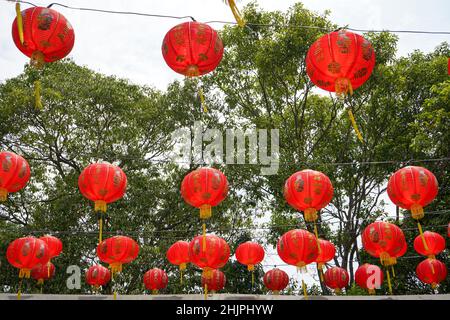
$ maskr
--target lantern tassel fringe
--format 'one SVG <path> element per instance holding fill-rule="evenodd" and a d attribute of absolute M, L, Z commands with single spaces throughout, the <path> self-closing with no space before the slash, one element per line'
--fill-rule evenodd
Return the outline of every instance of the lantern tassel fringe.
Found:
<path fill-rule="evenodd" d="M 42 87 L 41 82 L 40 80 L 36 80 L 34 83 L 34 89 L 35 105 L 36 109 L 40 110 L 44 109 L 43 108 L 41 97 L 41 93 Z"/>
<path fill-rule="evenodd" d="M 20 3 L 18 2 L 16 2 L 15 6 L 17 21 L 17 26 L 20 42 L 22 46 L 24 43 L 23 24 L 22 16 L 21 12 Z"/>
<path fill-rule="evenodd" d="M 392 286 L 390 276 L 389 270 L 386 270 L 387 278 L 388 286 L 390 295 L 392 295 L 393 294 L 392 290 Z"/>
<path fill-rule="evenodd" d="M 201 104 L 201 105 L 203 108 L 203 112 L 205 113 L 209 112 L 208 111 L 205 99 L 204 93 L 202 88 L 199 88 L 198 92 Z"/>
<path fill-rule="evenodd" d="M 8 190 L 4 188 L 0 188 L 0 202 L 5 202 L 7 200 Z"/>

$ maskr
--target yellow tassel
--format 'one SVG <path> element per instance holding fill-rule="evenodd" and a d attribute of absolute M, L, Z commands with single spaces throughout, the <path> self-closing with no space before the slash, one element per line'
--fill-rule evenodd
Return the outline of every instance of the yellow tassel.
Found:
<path fill-rule="evenodd" d="M 302 283 L 303 293 L 306 300 L 308 300 L 307 289 L 306 290 L 306 285 L 303 279 L 302 278 Z"/>
<path fill-rule="evenodd" d="M 308 208 L 304 210 L 304 215 L 305 221 L 309 222 L 313 222 L 317 220 L 318 219 L 317 210 L 314 208 Z"/>
<path fill-rule="evenodd" d="M 203 251 L 206 251 L 206 225 L 204 222 L 202 225 L 202 231 L 203 229 L 202 234 L 203 232 L 202 245 Z"/>
<path fill-rule="evenodd" d="M 152 291 L 152 295 L 157 295 L 158 294 L 158 290 L 154 289 Z"/>
<path fill-rule="evenodd" d="M 426 240 L 424 237 L 423 232 L 421 225 L 419 221 L 417 221 L 419 232 L 425 249 L 427 251 L 429 250 Z"/>
<path fill-rule="evenodd" d="M 15 6 L 17 21 L 17 26 L 20 42 L 22 46 L 24 43 L 23 24 L 22 16 L 19 2 L 17 2 Z"/>
<path fill-rule="evenodd" d="M 201 206 L 200 207 L 200 219 L 206 219 L 210 218 L 212 214 L 212 210 L 210 205 L 206 204 Z"/>
<path fill-rule="evenodd" d="M 43 107 L 41 99 L 41 82 L 40 80 L 36 80 L 34 83 L 34 87 L 35 105 L 36 109 L 41 110 L 43 109 Z"/>
<path fill-rule="evenodd" d="M 202 88 L 199 88 L 199 89 L 198 93 L 200 98 L 201 104 L 203 108 L 203 112 L 208 112 L 208 111 L 204 95 Z"/>
<path fill-rule="evenodd" d="M 318 248 L 318 253 L 321 254 L 321 248 L 319 239 L 318 234 L 317 226 L 315 222 L 314 223 L 314 231 L 316 238 L 316 240 Z"/>
<path fill-rule="evenodd" d="M 228 3 L 234 16 L 236 20 L 236 21 L 240 27 L 244 27 L 245 25 L 246 24 L 244 19 L 243 19 L 241 14 L 239 10 L 236 5 L 235 0 L 228 0 Z"/>
<path fill-rule="evenodd" d="M 114 291 L 113 298 L 115 300 L 117 300 L 117 291 Z"/>
<path fill-rule="evenodd" d="M 7 200 L 8 190 L 4 188 L 0 188 L 0 202 L 5 202 Z"/>
<path fill-rule="evenodd" d="M 424 211 L 422 206 L 418 204 L 413 204 L 410 209 L 411 213 L 411 215 L 415 220 L 419 220 L 423 218 L 424 216 Z"/>
<path fill-rule="evenodd" d="M 358 127 L 352 111 L 351 109 L 348 109 L 348 112 L 349 118 L 356 134 L 358 138 L 361 142 L 362 143 L 364 143 L 364 141 L 361 133 Z"/>
<path fill-rule="evenodd" d="M 280 291 L 278 290 L 274 290 L 273 293 L 273 295 L 279 295 L 280 293 Z"/>
<path fill-rule="evenodd" d="M 369 296 L 370 295 L 375 295 L 375 289 L 368 289 Z"/>
<path fill-rule="evenodd" d="M 341 289 L 340 288 L 336 288 L 335 290 L 335 294 L 338 295 L 342 294 L 341 293 Z"/>
<path fill-rule="evenodd" d="M 99 211 L 105 213 L 107 210 L 107 203 L 105 201 L 101 200 L 98 200 L 94 202 L 94 210 L 95 212 Z"/>
<path fill-rule="evenodd" d="M 18 290 L 17 299 L 20 300 L 21 300 L 21 290 L 23 281 L 23 277 L 18 276 L 20 277 L 19 287 Z"/>
<path fill-rule="evenodd" d="M 102 234 L 103 224 L 103 220 L 101 216 L 100 215 L 99 224 L 99 244 L 102 243 Z"/>
<path fill-rule="evenodd" d="M 386 270 L 387 276 L 388 286 L 390 295 L 392 295 L 392 288 L 390 276 L 389 270 Z"/>
<path fill-rule="evenodd" d="M 396 277 L 395 272 L 394 266 L 392 264 L 391 269 L 392 273 L 392 277 L 395 278 Z"/>
<path fill-rule="evenodd" d="M 206 283 L 205 282 L 204 293 L 204 299 L 207 300 L 208 291 L 208 287 Z"/>
<path fill-rule="evenodd" d="M 255 279 L 254 275 L 254 271 L 251 271 L 252 281 L 252 289 L 254 286 Z"/>

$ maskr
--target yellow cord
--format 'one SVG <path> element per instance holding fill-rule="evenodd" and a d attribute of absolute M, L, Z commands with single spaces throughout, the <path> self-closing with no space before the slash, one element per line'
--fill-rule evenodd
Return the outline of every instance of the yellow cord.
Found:
<path fill-rule="evenodd" d="M 361 133 L 358 127 L 353 113 L 351 109 L 348 109 L 348 115 L 355 132 L 358 138 L 361 142 L 362 143 L 364 143 L 364 141 Z"/>
<path fill-rule="evenodd" d="M 422 241 L 424 245 L 425 250 L 427 251 L 429 250 L 425 237 L 424 239 L 423 231 L 421 225 L 419 221 L 417 221 L 419 231 Z"/>
<path fill-rule="evenodd" d="M 318 247 L 318 253 L 321 254 L 321 249 L 320 242 L 319 240 L 317 226 L 315 221 L 314 223 L 314 231 L 316 238 L 317 245 Z"/>
<path fill-rule="evenodd" d="M 18 32 L 21 45 L 25 44 L 24 43 L 23 24 L 22 16 L 19 2 L 16 2 L 15 9 L 16 9 L 17 23 Z"/>
<path fill-rule="evenodd" d="M 203 236 L 202 241 L 203 244 L 202 248 L 203 246 L 203 251 L 206 251 L 206 225 L 204 222 L 202 225 L 203 232 Z"/>
<path fill-rule="evenodd" d="M 390 295 L 392 295 L 392 288 L 390 276 L 389 270 L 386 270 L 387 276 L 387 278 L 389 290 Z"/>
<path fill-rule="evenodd" d="M 102 237 L 103 221 L 102 216 L 100 216 L 99 223 L 99 244 L 102 243 Z"/>
<path fill-rule="evenodd" d="M 34 83 L 34 87 L 35 105 L 36 109 L 40 110 L 44 109 L 43 108 L 41 97 L 41 82 L 40 80 L 36 80 Z"/>
<path fill-rule="evenodd" d="M 202 88 L 199 88 L 198 93 L 200 98 L 201 104 L 203 108 L 203 112 L 208 112 L 208 111 L 204 95 Z"/>
<path fill-rule="evenodd" d="M 307 292 L 306 285 L 303 279 L 302 278 L 302 283 L 303 293 L 306 300 L 308 300 L 308 296 Z"/>
<path fill-rule="evenodd" d="M 240 27 L 244 27 L 246 23 L 241 14 L 239 10 L 236 5 L 235 0 L 228 0 L 228 3 L 230 7 L 234 17 L 235 17 L 236 21 Z"/>

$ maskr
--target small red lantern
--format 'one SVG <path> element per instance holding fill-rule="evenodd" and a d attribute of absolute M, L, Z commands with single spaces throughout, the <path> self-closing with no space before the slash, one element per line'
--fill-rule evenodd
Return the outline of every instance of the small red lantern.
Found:
<path fill-rule="evenodd" d="M 107 209 L 107 204 L 117 201 L 123 197 L 127 186 L 127 177 L 120 167 L 109 163 L 104 162 L 100 163 L 94 163 L 85 168 L 80 175 L 78 181 L 79 190 L 85 197 L 94 202 L 95 206 L 94 210 L 100 212 L 99 219 L 100 226 L 99 237 L 99 244 L 102 240 L 102 213 L 105 213 Z"/>
<path fill-rule="evenodd" d="M 49 251 L 47 246 L 45 242 L 39 239 L 32 237 L 25 237 L 17 239 L 10 243 L 8 247 L 6 255 L 9 263 L 15 267 L 20 269 L 19 278 L 30 278 L 30 275 L 32 268 L 39 264 L 44 265 L 49 261 Z"/>
<path fill-rule="evenodd" d="M 358 268 L 355 273 L 355 282 L 363 289 L 367 289 L 370 295 L 375 294 L 375 289 L 379 289 L 384 279 L 383 272 L 378 266 L 366 263 Z"/>
<path fill-rule="evenodd" d="M 319 239 L 319 243 L 320 249 L 321 249 L 317 258 L 316 261 L 319 274 L 323 282 L 323 268 L 325 264 L 326 263 L 334 259 L 336 251 L 334 244 L 327 240 L 321 239 Z"/>
<path fill-rule="evenodd" d="M 131 262 L 137 258 L 139 251 L 139 247 L 137 243 L 132 239 L 128 237 L 124 236 L 115 236 L 102 241 L 97 247 L 97 255 L 101 261 L 109 264 L 113 277 L 115 273 L 122 271 L 122 265 Z"/>
<path fill-rule="evenodd" d="M 197 236 L 190 242 L 189 249 L 190 261 L 195 265 L 203 270 L 203 274 L 206 278 L 210 278 L 212 274 L 212 269 L 219 269 L 223 267 L 227 262 L 230 256 L 230 250 L 229 246 L 225 240 L 215 235 L 206 235 L 206 248 L 201 245 L 204 236 Z"/>
<path fill-rule="evenodd" d="M 152 290 L 152 294 L 157 294 L 159 290 L 164 289 L 168 284 L 168 277 L 165 271 L 158 268 L 155 268 L 148 271 L 144 274 L 144 279 L 143 279 L 145 286 L 148 290 Z"/>
<path fill-rule="evenodd" d="M 433 232 L 427 231 L 423 233 L 423 239 L 421 236 L 417 236 L 414 241 L 414 248 L 418 253 L 431 259 L 434 259 L 436 255 L 445 250 L 446 244 L 445 240 L 440 234 Z M 425 240 L 427 246 L 423 245 Z"/>
<path fill-rule="evenodd" d="M 259 244 L 255 242 L 248 241 L 241 244 L 237 247 L 235 254 L 237 261 L 242 264 L 246 265 L 249 271 L 254 271 L 254 266 L 259 263 L 263 261 L 265 254 L 263 247 Z"/>
<path fill-rule="evenodd" d="M 375 65 L 375 54 L 370 42 L 361 36 L 345 30 L 340 30 L 326 34 L 313 43 L 308 52 L 306 58 L 306 70 L 311 81 L 316 85 L 322 89 L 339 94 L 351 93 L 367 81 L 370 77 Z"/>
<path fill-rule="evenodd" d="M 332 267 L 327 270 L 324 275 L 324 281 L 326 285 L 330 288 L 335 290 L 336 294 L 340 293 L 342 288 L 346 287 L 349 283 L 349 276 L 348 272 L 344 269 L 339 267 Z"/>
<path fill-rule="evenodd" d="M 60 239 L 50 235 L 46 235 L 38 239 L 43 240 L 47 245 L 49 250 L 48 274 L 49 278 L 50 276 L 51 270 L 50 264 L 51 266 L 51 259 L 55 257 L 59 256 L 62 251 L 63 245 Z"/>
<path fill-rule="evenodd" d="M 440 261 L 436 259 L 427 259 L 418 264 L 416 269 L 416 273 L 419 279 L 423 282 L 431 285 L 434 290 L 439 283 L 445 280 L 447 276 L 447 269 L 445 264 Z"/>
<path fill-rule="evenodd" d="M 265 273 L 263 280 L 264 281 L 264 285 L 276 295 L 278 295 L 280 291 L 284 290 L 287 286 L 289 282 L 289 278 L 286 272 L 283 271 L 277 268 L 275 268 Z"/>
<path fill-rule="evenodd" d="M 24 188 L 28 182 L 30 177 L 30 168 L 26 160 L 22 157 L 14 153 L 10 152 L 0 152 L 0 202 L 6 201 L 8 193 L 16 192 Z"/>
<path fill-rule="evenodd" d="M 86 276 L 86 282 L 96 290 L 98 290 L 101 286 L 105 286 L 111 279 L 111 273 L 108 268 L 105 267 L 101 265 L 95 265 L 90 267 L 86 273 L 85 278 Z"/>
<path fill-rule="evenodd" d="M 221 290 L 225 287 L 226 281 L 226 277 L 224 273 L 221 271 L 216 269 L 211 271 L 211 276 L 208 278 L 203 275 L 201 280 L 202 286 L 203 287 L 205 288 L 205 292 L 211 291 L 211 293 L 214 293 Z"/>
<path fill-rule="evenodd" d="M 184 75 L 190 77 L 203 75 L 212 71 L 218 66 L 222 58 L 224 49 L 222 41 L 217 32 L 207 24 L 196 22 L 185 22 L 173 27 L 166 35 L 163 41 L 162 48 L 162 54 L 168 66 L 176 72 Z"/>
<path fill-rule="evenodd" d="M 44 281 L 48 280 L 54 276 L 55 272 L 55 266 L 50 262 L 49 262 L 45 264 L 39 264 L 34 267 L 31 271 L 31 277 L 36 280 L 37 280 L 38 284 L 43 285 Z"/>
<path fill-rule="evenodd" d="M 304 268 L 309 264 L 317 260 L 318 254 L 318 245 L 315 236 L 306 230 L 296 229 L 286 232 L 279 240 L 277 246 L 277 251 L 279 256 L 285 263 L 296 266 L 300 269 Z"/>
<path fill-rule="evenodd" d="M 166 254 L 167 259 L 168 259 L 171 264 L 178 265 L 180 270 L 180 280 L 182 284 L 182 274 L 183 272 L 186 268 L 187 263 L 189 263 L 189 242 L 183 241 L 178 241 L 172 245 L 168 250 Z"/>

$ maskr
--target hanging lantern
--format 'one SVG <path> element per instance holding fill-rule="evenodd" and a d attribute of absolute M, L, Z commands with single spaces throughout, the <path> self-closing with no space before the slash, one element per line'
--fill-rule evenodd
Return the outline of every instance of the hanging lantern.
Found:
<path fill-rule="evenodd" d="M 375 294 L 375 289 L 379 289 L 384 279 L 383 272 L 378 266 L 366 263 L 358 268 L 355 273 L 355 281 L 362 289 L 366 289 L 371 295 Z"/>
<path fill-rule="evenodd" d="M 131 262 L 137 258 L 139 251 L 139 247 L 137 243 L 132 239 L 128 237 L 124 236 L 116 236 L 103 240 L 97 247 L 97 255 L 101 261 L 109 264 L 113 278 L 114 274 L 122 271 L 122 265 Z"/>
<path fill-rule="evenodd" d="M 10 264 L 19 269 L 20 269 L 19 278 L 30 278 L 31 271 L 35 266 L 39 264 L 44 265 L 49 261 L 49 251 L 47 246 L 45 242 L 41 240 L 34 237 L 24 237 L 12 241 L 8 247 L 7 252 L 7 258 Z"/>
<path fill-rule="evenodd" d="M 12 35 L 15 44 L 20 51 L 31 59 L 31 64 L 39 69 L 43 67 L 44 63 L 53 62 L 64 58 L 70 53 L 74 45 L 75 36 L 74 31 L 71 25 L 63 15 L 53 9 L 42 7 L 33 7 L 20 12 L 20 9 L 17 10 L 17 16 L 12 25 Z M 40 97 L 40 83 L 38 79 L 35 84 L 36 107 L 42 108 Z"/>
<path fill-rule="evenodd" d="M 168 277 L 165 271 L 157 268 L 155 268 L 146 272 L 143 279 L 145 286 L 147 289 L 152 291 L 152 294 L 157 294 L 159 289 L 160 290 L 166 288 L 168 284 Z"/>
<path fill-rule="evenodd" d="M 204 288 L 208 288 L 209 291 L 213 294 L 221 290 L 225 287 L 226 281 L 226 277 L 225 275 L 222 271 L 215 269 L 211 271 L 211 276 L 208 278 L 203 275 L 201 281 L 203 289 Z"/>
<path fill-rule="evenodd" d="M 334 190 L 330 179 L 324 174 L 321 172 L 307 169 L 295 173 L 286 180 L 284 187 L 284 196 L 289 205 L 290 205 L 297 210 L 304 212 L 305 221 L 309 222 L 315 222 L 318 218 L 318 211 L 327 206 L 333 197 Z M 314 223 L 314 231 L 318 242 L 317 225 Z M 319 249 L 320 251 L 320 245 L 318 241 Z"/>
<path fill-rule="evenodd" d="M 289 282 L 289 278 L 286 272 L 283 271 L 277 268 L 272 269 L 267 272 L 266 272 L 263 278 L 264 285 L 276 295 L 278 295 L 280 291 L 284 290 L 287 286 Z"/>
<path fill-rule="evenodd" d="M 320 252 L 315 262 L 317 263 L 318 272 L 321 279 L 323 282 L 323 268 L 325 264 L 326 263 L 334 259 L 336 251 L 334 244 L 327 240 L 319 239 Z"/>
<path fill-rule="evenodd" d="M 426 231 L 422 234 L 428 247 L 425 248 L 424 243 L 421 236 L 417 236 L 414 241 L 414 247 L 415 251 L 424 256 L 426 256 L 431 259 L 435 259 L 435 256 L 441 252 L 446 249 L 446 243 L 444 238 L 440 234 L 433 232 Z"/>
<path fill-rule="evenodd" d="M 222 41 L 217 32 L 207 24 L 196 22 L 195 21 L 182 23 L 172 28 L 166 35 L 163 41 L 162 48 L 162 54 L 168 66 L 176 72 L 189 77 L 201 76 L 214 70 L 219 64 L 222 58 L 224 49 Z"/>
<path fill-rule="evenodd" d="M 94 265 L 89 268 L 86 273 L 85 276 L 87 284 L 88 284 L 93 287 L 94 291 L 98 291 L 101 286 L 105 286 L 111 279 L 111 273 L 108 268 L 105 267 L 101 265 Z"/>
<path fill-rule="evenodd" d="M 187 263 L 189 263 L 189 242 L 183 241 L 178 241 L 172 245 L 168 250 L 166 254 L 166 256 L 170 263 L 179 266 L 180 274 L 180 281 L 182 285 L 182 279 L 183 279 L 182 275 L 184 270 L 186 269 Z"/>
<path fill-rule="evenodd" d="M 445 264 L 440 261 L 436 259 L 427 259 L 418 264 L 416 269 L 416 273 L 418 277 L 423 283 L 430 284 L 433 289 L 435 289 L 439 283 L 445 280 L 447 276 L 447 268 Z"/>
<path fill-rule="evenodd" d="M 99 212 L 99 222 L 100 226 L 99 230 L 99 244 L 102 240 L 103 219 L 102 214 L 106 212 L 108 203 L 115 202 L 123 197 L 127 186 L 127 177 L 120 167 L 109 163 L 103 162 L 101 163 L 95 163 L 90 165 L 83 170 L 78 179 L 79 190 L 85 197 L 94 202 L 95 206 L 95 212 Z"/>
<path fill-rule="evenodd" d="M 26 160 L 20 156 L 11 152 L 0 152 L 0 202 L 6 202 L 8 193 L 16 192 L 24 188 L 28 182 L 30 177 L 30 168 Z"/>
<path fill-rule="evenodd" d="M 186 175 L 183 180 L 181 186 L 181 193 L 184 200 L 190 205 L 200 209 L 200 219 L 204 220 L 211 217 L 211 207 L 217 206 L 220 203 L 226 198 L 228 191 L 228 182 L 226 176 L 219 170 L 212 168 L 199 168 Z M 204 241 L 203 246 L 205 246 L 206 225 L 203 222 L 203 231 Z"/>
<path fill-rule="evenodd" d="M 31 273 L 31 277 L 36 280 L 37 280 L 38 284 L 43 285 L 45 280 L 49 280 L 50 279 L 54 276 L 55 272 L 55 266 L 50 262 L 49 262 L 45 264 L 39 264 L 32 268 Z"/>
<path fill-rule="evenodd" d="M 327 270 L 324 275 L 324 281 L 327 287 L 334 289 L 336 294 L 340 294 L 341 290 L 349 284 L 349 276 L 348 272 L 344 269 L 339 267 L 332 267 Z"/>
<path fill-rule="evenodd" d="M 50 235 L 45 235 L 45 236 L 38 238 L 43 241 L 47 244 L 47 245 L 49 252 L 48 273 L 50 277 L 51 268 L 50 266 L 51 264 L 51 259 L 56 257 L 59 256 L 62 251 L 63 245 L 60 239 Z"/>
<path fill-rule="evenodd" d="M 236 250 L 235 255 L 238 262 L 242 264 L 247 266 L 248 271 L 252 271 L 252 286 L 254 282 L 254 269 L 255 265 L 263 261 L 265 254 L 263 247 L 259 244 L 254 242 L 249 241 L 239 245 Z"/>

